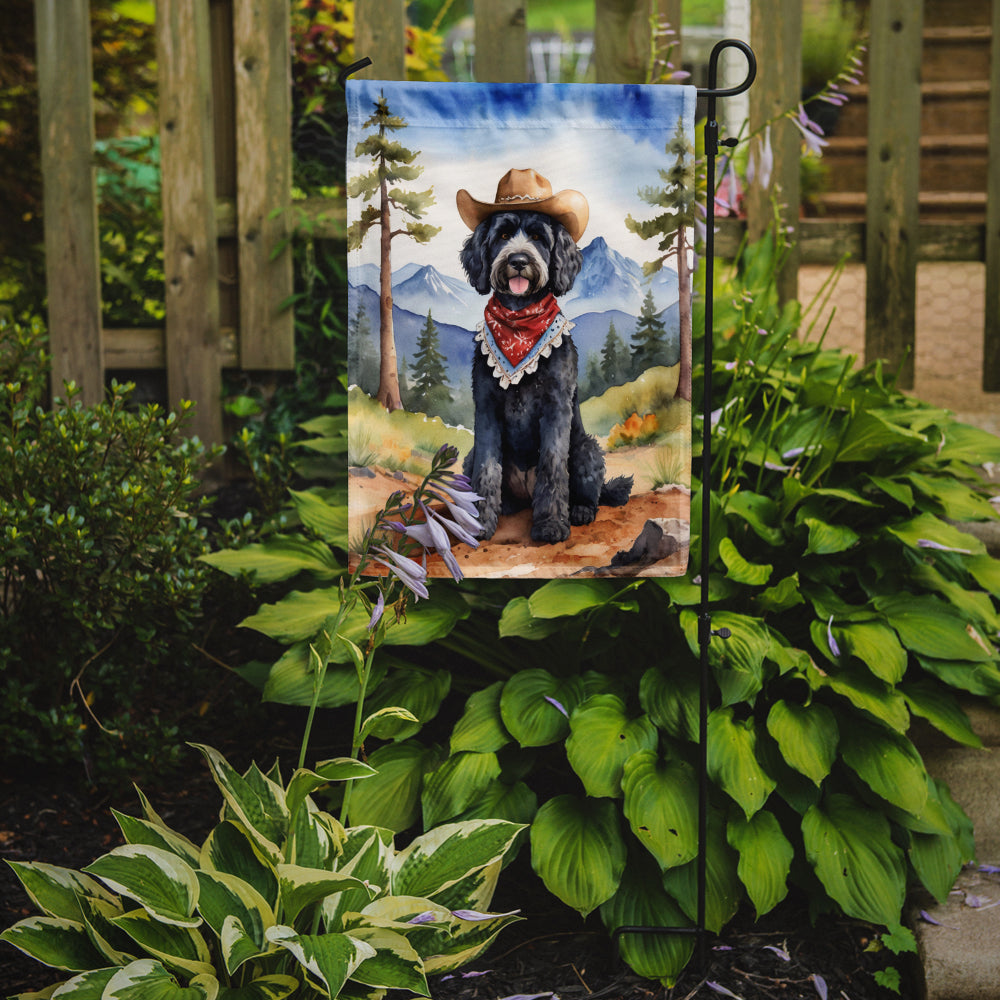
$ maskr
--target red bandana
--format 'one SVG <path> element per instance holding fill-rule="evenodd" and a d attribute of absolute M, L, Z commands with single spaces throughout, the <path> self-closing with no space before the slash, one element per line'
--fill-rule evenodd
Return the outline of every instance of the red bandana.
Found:
<path fill-rule="evenodd" d="M 485 319 L 497 346 L 512 365 L 516 366 L 529 352 L 556 318 L 560 311 L 556 298 L 550 293 L 546 298 L 521 310 L 510 310 L 501 305 L 494 296 L 488 301 L 485 311 Z"/>

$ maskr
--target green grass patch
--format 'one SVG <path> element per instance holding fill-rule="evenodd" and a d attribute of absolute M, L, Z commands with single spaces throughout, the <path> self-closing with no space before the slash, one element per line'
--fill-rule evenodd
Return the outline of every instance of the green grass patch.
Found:
<path fill-rule="evenodd" d="M 680 366 L 664 367 L 649 368 L 636 380 L 621 386 L 614 386 L 599 396 L 584 401 L 581 405 L 584 424 L 589 433 L 605 438 L 615 425 L 623 422 L 633 413 L 643 414 L 652 413 L 656 415 L 661 430 L 675 429 L 676 419 L 668 416 L 675 396 Z"/>

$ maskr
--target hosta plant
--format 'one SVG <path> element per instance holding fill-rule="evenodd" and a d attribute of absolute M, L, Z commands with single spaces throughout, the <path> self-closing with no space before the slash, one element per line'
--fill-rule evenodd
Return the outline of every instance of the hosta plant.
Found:
<path fill-rule="evenodd" d="M 0 938 L 65 975 L 62 984 L 34 996 L 86 1000 L 275 1000 L 286 997 L 381 998 L 392 988 L 428 997 L 427 975 L 453 969 L 476 957 L 517 914 L 487 913 L 502 862 L 522 827 L 500 820 L 446 824 L 397 850 L 391 831 L 369 825 L 346 828 L 315 804 L 312 794 L 330 782 L 369 779 L 373 769 L 350 757 L 298 769 L 286 784 L 275 767 L 265 774 L 255 765 L 241 775 L 216 750 L 201 746 L 224 802 L 219 822 L 200 846 L 167 826 L 141 794 L 142 818 L 115 813 L 126 841 L 79 872 L 43 863 L 12 862 L 11 866 L 41 913 L 7 928 Z"/>

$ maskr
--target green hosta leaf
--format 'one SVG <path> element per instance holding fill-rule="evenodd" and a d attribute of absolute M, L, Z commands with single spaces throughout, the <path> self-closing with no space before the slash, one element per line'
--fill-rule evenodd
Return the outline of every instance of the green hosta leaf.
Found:
<path fill-rule="evenodd" d="M 907 704 L 913 714 L 922 717 L 950 738 L 963 745 L 976 748 L 983 746 L 982 741 L 973 729 L 969 718 L 951 691 L 930 680 L 907 682 L 900 687 Z"/>
<path fill-rule="evenodd" d="M 772 498 L 743 489 L 726 498 L 726 516 L 734 515 L 745 521 L 762 540 L 772 547 L 779 547 L 784 539 L 779 508 Z"/>
<path fill-rule="evenodd" d="M 419 836 L 395 857 L 392 878 L 392 893 L 434 898 L 444 890 L 477 871 L 500 861 L 513 844 L 521 826 L 500 820 L 478 820 L 443 825 Z"/>
<path fill-rule="evenodd" d="M 527 600 L 533 618 L 548 619 L 576 615 L 607 604 L 621 588 L 616 582 L 596 579 L 582 580 L 552 580 L 539 587 Z"/>
<path fill-rule="evenodd" d="M 1000 669 L 992 663 L 975 663 L 968 661 L 952 661 L 935 659 L 931 657 L 918 656 L 917 660 L 922 669 L 951 687 L 966 691 L 974 695 L 989 696 L 1000 695 Z"/>
<path fill-rule="evenodd" d="M 723 703 L 728 706 L 743 701 L 752 701 L 762 687 L 764 662 L 771 647 L 770 634 L 762 622 L 749 616 L 728 612 L 717 612 L 712 615 L 712 629 L 717 631 L 726 627 L 732 633 L 728 638 L 714 637 L 709 645 L 708 657 L 723 695 Z M 693 655 L 700 656 L 698 632 L 698 617 L 694 612 L 685 610 L 681 613 L 680 620 Z"/>
<path fill-rule="evenodd" d="M 360 783 L 352 789 L 350 804 L 350 818 L 352 825 L 370 825 L 400 832 L 413 825 L 420 816 L 420 797 L 425 773 L 437 765 L 439 758 L 436 751 L 425 747 L 415 741 L 406 741 L 381 747 L 369 756 L 369 762 L 377 772 L 375 776 Z"/>
<path fill-rule="evenodd" d="M 35 916 L 20 921 L 0 933 L 0 940 L 7 942 L 47 966 L 68 971 L 80 971 L 102 967 L 106 962 L 94 947 L 83 924 L 66 918 Z"/>
<path fill-rule="evenodd" d="M 426 776 L 421 798 L 425 828 L 429 828 L 456 817 L 471 805 L 500 774 L 501 768 L 494 753 L 465 752 L 452 755 L 436 770 Z"/>
<path fill-rule="evenodd" d="M 113 809 L 112 812 L 127 842 L 131 844 L 143 844 L 166 850 L 176 855 L 190 865 L 197 866 L 200 849 L 184 836 L 158 823 L 125 815 Z"/>
<path fill-rule="evenodd" d="M 143 959 L 134 962 L 122 969 L 118 970 L 108 983 L 102 996 L 102 1000 L 216 1000 L 219 994 L 219 982 L 210 974 L 198 975 L 185 987 L 180 986 L 175 978 L 156 960 Z"/>
<path fill-rule="evenodd" d="M 919 754 L 907 737 L 855 718 L 851 720 L 849 737 L 841 742 L 840 752 L 845 762 L 875 793 L 905 811 L 917 815 L 923 810 L 927 797 L 927 774 Z"/>
<path fill-rule="evenodd" d="M 219 872 L 232 875 L 249 884 L 273 907 L 277 905 L 277 876 L 272 864 L 259 849 L 243 825 L 230 821 L 224 821 L 215 827 L 202 846 L 200 868 L 210 872 Z"/>
<path fill-rule="evenodd" d="M 97 880 L 74 870 L 38 862 L 7 861 L 36 907 L 46 915 L 80 922 L 83 916 L 79 898 L 87 895 L 113 903 L 116 899 Z"/>
<path fill-rule="evenodd" d="M 669 673 L 658 667 L 651 667 L 643 675 L 640 682 L 639 695 L 640 705 L 657 726 L 676 739 L 692 741 L 697 741 L 699 729 L 699 680 L 695 669 L 686 669 L 684 664 L 672 665 Z"/>
<path fill-rule="evenodd" d="M 638 750 L 654 750 L 658 741 L 658 731 L 647 715 L 631 720 L 626 715 L 624 702 L 615 695 L 593 695 L 575 709 L 570 720 L 571 733 L 566 742 L 566 754 L 570 765 L 581 780 L 588 795 L 596 797 L 620 798 L 623 766 L 628 758 Z"/>
<path fill-rule="evenodd" d="M 907 654 L 893 630 L 877 622 L 860 622 L 847 624 L 833 627 L 833 633 L 842 651 L 856 657 L 865 663 L 873 675 L 891 685 L 897 684 L 905 674 L 907 662 Z"/>
<path fill-rule="evenodd" d="M 284 791 L 280 786 L 266 778 L 255 782 L 238 774 L 218 752 L 208 746 L 193 744 L 206 757 L 216 782 L 228 806 L 249 832 L 268 859 L 275 863 L 280 856 L 279 846 L 287 832 L 288 816 Z"/>
<path fill-rule="evenodd" d="M 808 529 L 808 542 L 805 554 L 822 555 L 836 554 L 847 550 L 857 543 L 859 536 L 854 530 L 845 525 L 836 525 L 813 518 L 807 517 L 802 520 Z"/>
<path fill-rule="evenodd" d="M 762 809 L 748 820 L 740 816 L 731 820 L 727 828 L 727 841 L 739 854 L 737 872 L 755 908 L 758 919 L 779 903 L 788 894 L 787 880 L 794 855 L 794 849 L 783 833 L 775 815 Z"/>
<path fill-rule="evenodd" d="M 232 576 L 249 575 L 255 584 L 267 584 L 289 579 L 300 573 L 308 573 L 320 580 L 329 580 L 344 572 L 326 543 L 308 540 L 298 536 L 273 535 L 262 543 L 252 543 L 235 550 L 223 550 L 202 555 L 199 559 Z"/>
<path fill-rule="evenodd" d="M 869 410 L 860 412 L 855 416 L 843 438 L 836 456 L 836 462 L 867 461 L 878 458 L 889 449 L 897 446 L 904 447 L 926 443 L 926 439 L 923 435 L 900 426 Z"/>
<path fill-rule="evenodd" d="M 503 725 L 500 709 L 500 697 L 503 687 L 503 681 L 498 681 L 468 697 L 463 715 L 455 725 L 451 736 L 450 747 L 452 754 L 461 751 L 494 752 L 509 743 L 512 738 Z"/>
<path fill-rule="evenodd" d="M 337 546 L 342 549 L 346 549 L 348 545 L 348 513 L 346 504 L 331 504 L 318 493 L 314 491 L 298 491 L 289 489 L 289 492 L 293 505 L 303 524 L 320 537 L 323 541 Z"/>
<path fill-rule="evenodd" d="M 677 760 L 660 760 L 652 749 L 636 753 L 625 762 L 622 783 L 624 798 L 624 813 L 636 837 L 656 860 L 662 870 L 687 863 L 698 854 L 697 781 L 689 765 Z"/>
<path fill-rule="evenodd" d="M 737 873 L 737 855 L 726 842 L 726 826 L 722 816 L 714 811 L 709 814 L 707 829 L 706 860 L 706 891 L 705 926 L 714 933 L 719 933 L 724 925 L 733 917 L 745 893 Z M 698 902 L 698 859 L 681 866 L 667 870 L 662 877 L 664 888 L 679 904 L 686 915 L 692 920 L 697 920 Z"/>
<path fill-rule="evenodd" d="M 245 985 L 238 987 L 223 988 L 219 994 L 218 1000 L 284 1000 L 293 994 L 300 984 L 299 980 L 287 975 L 274 974 L 260 977 Z"/>
<path fill-rule="evenodd" d="M 948 605 L 931 596 L 887 595 L 874 598 L 874 604 L 897 632 L 904 646 L 918 654 L 944 660 L 966 660 L 974 662 L 983 662 L 996 659 L 995 651 L 976 629 Z"/>
<path fill-rule="evenodd" d="M 289 951 L 314 980 L 321 984 L 328 992 L 331 997 L 337 996 L 344 985 L 363 961 L 375 957 L 375 949 L 367 943 L 343 933 L 334 933 L 319 935 L 299 935 L 289 926 L 278 925 L 267 930 L 267 937 L 270 942 Z"/>
<path fill-rule="evenodd" d="M 988 499 L 952 476 L 928 476 L 910 472 L 906 478 L 916 487 L 919 492 L 939 505 L 944 517 L 952 521 L 994 520 L 996 514 Z"/>
<path fill-rule="evenodd" d="M 202 935 L 196 929 L 162 923 L 149 915 L 145 910 L 138 909 L 113 918 L 112 923 L 123 931 L 148 953 L 161 961 L 171 969 L 178 969 L 189 975 L 212 974 L 211 954 Z"/>
<path fill-rule="evenodd" d="M 585 916 L 611 897 L 618 888 L 626 864 L 626 847 L 621 835 L 616 805 L 610 801 L 562 795 L 549 799 L 538 811 L 530 833 L 532 865 L 550 892 Z"/>
<path fill-rule="evenodd" d="M 198 880 L 191 866 L 171 852 L 142 844 L 129 844 L 114 849 L 88 866 L 85 871 L 98 877 L 113 891 L 136 901 L 154 918 L 165 923 L 185 927 L 196 927 L 202 921 L 195 913 L 199 892 Z"/>
<path fill-rule="evenodd" d="M 457 819 L 464 820 L 494 818 L 502 819 L 515 823 L 527 825 L 531 823 L 537 811 L 538 806 L 536 794 L 523 782 L 508 784 L 501 780 L 497 780 L 490 783 L 472 803 Z"/>
<path fill-rule="evenodd" d="M 366 708 L 372 712 L 388 708 L 403 708 L 412 714 L 414 721 L 398 720 L 385 720 L 380 727 L 379 738 L 402 740 L 415 735 L 422 725 L 435 717 L 444 698 L 450 689 L 451 675 L 448 671 L 440 670 L 434 671 L 416 668 L 394 670 L 374 691 L 366 701 Z"/>
<path fill-rule="evenodd" d="M 1000 597 L 1000 560 L 989 555 L 982 555 L 964 560 L 965 567 L 971 574 L 978 584 L 995 597 Z"/>
<path fill-rule="evenodd" d="M 789 576 L 785 577 L 773 586 L 766 589 L 755 597 L 756 606 L 764 613 L 778 613 L 804 603 L 805 599 L 801 592 L 798 572 Z"/>
<path fill-rule="evenodd" d="M 767 583 L 773 571 L 773 564 L 756 564 L 748 562 L 739 552 L 734 543 L 727 536 L 719 541 L 719 555 L 726 567 L 728 578 L 738 583 L 750 586 L 762 586 Z"/>
<path fill-rule="evenodd" d="M 756 750 L 757 737 L 753 718 L 738 722 L 733 717 L 732 707 L 713 710 L 708 718 L 708 772 L 713 781 L 738 803 L 748 818 L 760 809 L 777 784 L 766 773 L 757 761 Z"/>
<path fill-rule="evenodd" d="M 394 706 L 379 709 L 365 718 L 359 733 L 360 740 L 365 740 L 370 736 L 385 740 L 391 739 L 399 735 L 401 739 L 413 734 L 418 731 L 422 724 L 419 718 L 406 708 Z"/>
<path fill-rule="evenodd" d="M 532 615 L 528 598 L 518 597 L 509 601 L 502 612 L 498 627 L 500 638 L 518 637 L 533 640 L 543 639 L 561 630 L 565 626 L 557 620 L 549 620 L 537 618 Z"/>
<path fill-rule="evenodd" d="M 905 867 L 902 852 L 892 841 L 889 823 L 882 814 L 843 794 L 832 794 L 822 803 L 810 808 L 803 819 L 802 828 L 807 858 L 827 892 L 841 907 L 848 916 L 887 926 L 899 923 L 905 892 Z"/>
<path fill-rule="evenodd" d="M 606 928 L 612 933 L 620 927 L 687 927 L 691 923 L 675 901 L 663 889 L 654 866 L 638 858 L 630 858 L 618 889 L 612 897 L 600 906 L 600 914 Z M 672 986 L 689 961 L 694 949 L 694 935 L 668 934 L 625 933 L 619 939 L 620 955 L 638 975 L 659 981 L 668 987 Z"/>
<path fill-rule="evenodd" d="M 773 705 L 767 718 L 767 729 L 780 747 L 782 756 L 789 765 L 808 777 L 818 786 L 829 773 L 835 760 L 839 736 L 839 732 L 834 714 L 827 706 L 814 702 L 804 706 L 778 699 Z"/>
<path fill-rule="evenodd" d="M 977 624 L 989 634 L 996 635 L 1000 630 L 1000 616 L 997 612 L 991 595 L 982 591 L 969 589 L 965 583 L 958 583 L 948 578 L 928 561 L 914 567 L 911 578 L 916 585 L 913 589 L 931 591 L 939 595 L 958 612 Z"/>
<path fill-rule="evenodd" d="M 529 669 L 517 673 L 506 682 L 500 698 L 501 716 L 505 727 L 522 746 L 544 746 L 565 738 L 569 730 L 569 716 L 584 697 L 583 684 L 579 677 L 560 679 L 541 669 Z"/>
<path fill-rule="evenodd" d="M 842 667 L 829 674 L 823 674 L 813 666 L 807 673 L 807 678 L 814 689 L 825 687 L 846 699 L 857 708 L 862 709 L 899 732 L 905 732 L 909 724 L 909 714 L 901 694 L 883 682 L 872 676 L 869 671 L 850 667 Z"/>
<path fill-rule="evenodd" d="M 910 836 L 909 857 L 915 871 L 923 884 L 941 904 L 945 902 L 964 863 L 971 859 L 972 851 L 966 852 L 963 847 L 961 834 L 954 832 L 949 828 L 945 833 L 931 833 L 913 832 Z M 971 827 L 966 818 L 950 798 L 942 798 L 936 783 L 931 781 L 929 785 L 929 793 L 934 802 L 944 812 L 946 821 L 952 817 L 957 819 L 956 826 L 961 826 L 963 822 Z M 955 817 L 956 809 L 960 815 Z"/>
<path fill-rule="evenodd" d="M 903 523 L 888 526 L 886 530 L 910 547 L 916 549 L 924 548 L 929 541 L 933 545 L 974 555 L 985 555 L 985 544 L 979 540 L 929 513 L 923 513 Z"/>
<path fill-rule="evenodd" d="M 266 950 L 264 931 L 276 922 L 271 906 L 251 885 L 233 876 L 222 873 L 199 871 L 198 876 L 200 886 L 199 911 L 217 936 L 223 941 L 227 970 L 232 975 L 242 962 Z M 228 920 L 238 922 L 238 928 L 230 927 L 228 934 L 223 933 Z M 242 943 L 248 939 L 250 944 L 250 955 Z M 241 944 L 238 952 L 233 946 L 233 938 Z M 230 946 L 225 948 L 227 936 Z"/>
<path fill-rule="evenodd" d="M 301 642 L 291 645 L 271 667 L 263 684 L 262 700 L 282 704 L 308 706 L 312 704 L 315 694 L 316 674 L 312 668 L 309 642 Z M 323 676 L 316 707 L 333 708 L 357 702 L 360 689 L 357 674 L 353 666 L 341 666 L 331 663 Z M 385 665 L 376 657 L 369 685 L 377 685 L 385 675 Z M 343 643 L 337 643 L 333 655 L 338 656 L 337 649 L 343 650 Z"/>
<path fill-rule="evenodd" d="M 368 890 L 363 882 L 355 877 L 338 872 L 317 870 L 296 865 L 281 864 L 277 866 L 281 896 L 283 917 L 293 922 L 304 908 L 320 901 L 331 895 L 350 889 Z M 369 895 L 374 896 L 374 890 Z"/>
<path fill-rule="evenodd" d="M 372 946 L 376 952 L 374 956 L 365 960 L 351 975 L 352 980 L 373 987 L 388 989 L 403 989 L 422 996 L 430 996 L 421 957 L 403 935 L 385 928 L 360 926 L 351 930 L 351 936 Z"/>

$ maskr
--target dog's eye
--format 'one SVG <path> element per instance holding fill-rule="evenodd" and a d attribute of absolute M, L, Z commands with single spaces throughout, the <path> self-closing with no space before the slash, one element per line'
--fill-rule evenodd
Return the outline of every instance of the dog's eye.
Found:
<path fill-rule="evenodd" d="M 542 236 L 538 234 L 533 234 L 530 239 L 534 242 L 541 242 L 542 240 Z"/>
<path fill-rule="evenodd" d="M 510 239 L 513 234 L 509 231 L 501 231 L 499 235 L 500 235 L 500 239 L 506 241 Z"/>

